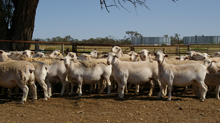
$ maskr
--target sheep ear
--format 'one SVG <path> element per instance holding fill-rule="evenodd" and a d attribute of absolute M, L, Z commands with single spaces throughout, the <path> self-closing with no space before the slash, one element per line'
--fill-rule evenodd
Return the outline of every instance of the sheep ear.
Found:
<path fill-rule="evenodd" d="M 63 61 L 65 59 L 61 58 L 60 57 L 60 61 Z"/>
<path fill-rule="evenodd" d="M 2 52 L 4 51 L 0 51 L 0 54 L 4 53 Z"/>
<path fill-rule="evenodd" d="M 168 57 L 168 55 L 166 53 L 164 57 Z"/>
<path fill-rule="evenodd" d="M 181 58 L 176 57 L 176 59 L 180 60 L 179 59 Z"/>

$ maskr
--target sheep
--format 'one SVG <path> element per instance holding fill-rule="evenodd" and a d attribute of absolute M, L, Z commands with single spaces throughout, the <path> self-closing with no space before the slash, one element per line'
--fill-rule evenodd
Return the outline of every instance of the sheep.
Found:
<path fill-rule="evenodd" d="M 209 86 L 215 86 L 215 89 L 216 97 L 219 101 L 220 97 L 219 99 L 220 85 L 220 74 L 213 74 L 207 73 L 209 74 L 206 74 L 205 80 L 205 84 Z M 198 95 L 198 92 L 197 93 Z"/>
<path fill-rule="evenodd" d="M 189 60 L 203 60 L 208 58 L 210 56 L 206 53 L 202 53 L 193 51 L 189 51 L 188 53 L 189 57 Z"/>
<path fill-rule="evenodd" d="M 134 84 L 143 84 L 147 82 L 152 79 L 153 79 L 157 81 L 159 86 L 160 86 L 160 83 L 158 79 L 158 67 L 157 62 L 149 62 L 147 61 L 137 62 L 121 61 L 115 53 L 110 53 L 108 54 L 107 63 L 110 65 L 112 65 L 112 70 L 113 68 L 112 74 L 115 80 L 117 81 L 118 85 L 118 96 L 119 98 L 123 98 L 124 96 L 124 90 L 127 84 L 127 82 Z M 149 95 L 151 95 L 153 90 L 151 87 Z"/>
<path fill-rule="evenodd" d="M 220 73 L 220 68 L 216 65 L 216 61 L 208 59 L 205 59 L 204 61 L 204 65 L 207 66 L 207 69 L 209 73 Z"/>
<path fill-rule="evenodd" d="M 36 57 L 44 58 L 45 56 L 45 54 L 41 52 L 37 52 L 37 53 L 33 55 L 33 58 L 38 58 Z"/>
<path fill-rule="evenodd" d="M 67 80 L 66 81 L 67 72 L 66 68 L 64 64 L 64 61 L 56 60 L 54 60 L 54 62 L 52 64 L 48 65 L 48 74 L 46 78 L 46 82 L 48 89 L 48 96 L 51 97 L 52 95 L 52 91 L 51 84 L 52 82 L 56 82 L 57 80 L 61 82 L 62 83 L 62 87 L 61 94 L 59 95 L 63 95 L 65 91 L 66 82 Z"/>
<path fill-rule="evenodd" d="M 215 52 L 214 55 L 214 57 L 220 57 L 220 52 Z"/>
<path fill-rule="evenodd" d="M 168 100 L 171 100 L 171 94 L 173 85 L 174 86 L 184 87 L 190 85 L 194 83 L 198 85 L 200 89 L 201 93 L 201 95 L 200 100 L 204 102 L 207 91 L 207 87 L 204 81 L 205 80 L 206 72 L 207 67 L 203 65 L 198 63 L 186 64 L 175 65 L 166 63 L 165 59 L 166 55 L 160 51 L 159 50 L 156 54 L 155 52 L 156 59 L 158 63 L 158 67 L 159 71 L 158 73 L 159 75 L 159 79 L 161 83 L 160 98 L 162 93 L 161 93 L 163 88 L 167 85 L 169 90 Z"/>
<path fill-rule="evenodd" d="M 140 60 L 140 56 L 135 52 L 134 51 L 130 51 L 128 54 L 130 57 L 130 61 L 131 61 L 135 62 Z"/>
<path fill-rule="evenodd" d="M 181 55 L 178 57 L 175 58 L 180 61 L 184 61 L 188 59 L 188 56 L 184 55 Z"/>
<path fill-rule="evenodd" d="M 34 61 L 30 63 L 33 64 L 35 68 L 34 74 L 35 76 L 35 80 L 39 83 L 42 88 L 44 92 L 44 100 L 48 100 L 46 99 L 49 98 L 48 94 L 48 90 L 47 85 L 45 81 L 46 81 L 46 78 L 48 74 L 48 65 L 46 63 L 38 61 Z"/>
<path fill-rule="evenodd" d="M 76 53 L 72 52 L 68 52 L 67 56 L 74 60 L 77 60 L 77 56 Z"/>
<path fill-rule="evenodd" d="M 0 86 L 7 88 L 12 88 L 16 86 L 17 85 L 22 89 L 23 93 L 23 94 L 21 102 L 23 104 L 27 99 L 27 97 L 29 90 L 28 86 L 25 84 L 29 84 L 33 94 L 33 100 L 37 99 L 36 84 L 35 86 L 34 79 L 34 73 L 33 75 L 34 70 L 35 70 L 33 65 L 28 62 L 24 61 L 11 61 L 7 62 L 1 62 L 0 65 Z"/>
<path fill-rule="evenodd" d="M 43 89 L 44 93 L 44 99 L 47 100 L 48 96 L 47 86 L 45 82 L 46 77 L 48 72 L 47 69 L 47 64 L 44 63 L 39 61 L 30 61 L 30 63 L 34 66 L 35 70 L 34 72 L 35 78 L 35 79 L 40 85 Z M 11 60 L 4 51 L 0 50 L 0 62 L 6 62 L 13 61 L 15 60 Z"/>
<path fill-rule="evenodd" d="M 92 58 L 99 58 L 101 54 L 98 50 L 97 52 L 95 49 L 91 51 L 90 54 Z"/>
<path fill-rule="evenodd" d="M 83 96 L 82 95 L 82 84 L 90 84 L 95 83 L 100 80 L 103 79 L 108 83 L 108 94 L 110 97 L 111 91 L 111 85 L 110 78 L 112 71 L 112 67 L 111 65 L 107 65 L 102 63 L 90 63 L 93 65 L 86 66 L 82 63 L 86 61 L 70 61 L 72 60 L 68 57 L 65 57 L 64 59 L 64 63 L 67 69 L 68 73 L 68 79 L 72 82 L 77 82 L 78 84 L 79 93 L 79 97 Z M 91 60 L 90 62 L 92 62 Z"/>
<path fill-rule="evenodd" d="M 32 57 L 34 53 L 34 52 L 30 50 L 27 50 L 23 51 L 22 55 L 26 56 L 30 58 L 32 58 Z"/>
<path fill-rule="evenodd" d="M 92 58 L 90 54 L 83 53 L 76 58 L 79 60 L 91 60 Z"/>
<path fill-rule="evenodd" d="M 118 55 L 118 58 L 122 61 L 130 61 L 130 56 L 127 54 L 123 54 L 122 49 L 118 46 L 114 46 L 113 48 L 112 46 L 111 52 L 116 53 L 114 54 Z"/>
<path fill-rule="evenodd" d="M 59 58 L 57 59 L 63 58 L 63 56 L 60 52 L 59 50 L 54 50 L 49 56 L 49 58 L 55 59 Z"/>
<path fill-rule="evenodd" d="M 8 57 L 14 60 L 21 60 L 19 59 L 23 56 L 23 52 L 21 51 L 10 51 Z"/>

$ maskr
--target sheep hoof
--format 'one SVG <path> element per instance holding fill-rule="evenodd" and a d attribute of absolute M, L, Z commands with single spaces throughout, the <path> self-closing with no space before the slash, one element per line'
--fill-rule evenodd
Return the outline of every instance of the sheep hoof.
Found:
<path fill-rule="evenodd" d="M 171 98 L 166 99 L 169 101 L 171 101 Z"/>
<path fill-rule="evenodd" d="M 47 101 L 47 98 L 44 98 L 45 101 Z"/>
<path fill-rule="evenodd" d="M 201 102 L 204 102 L 204 99 L 200 99 Z"/>
<path fill-rule="evenodd" d="M 148 94 L 149 97 L 153 96 L 151 95 L 153 94 Z"/>

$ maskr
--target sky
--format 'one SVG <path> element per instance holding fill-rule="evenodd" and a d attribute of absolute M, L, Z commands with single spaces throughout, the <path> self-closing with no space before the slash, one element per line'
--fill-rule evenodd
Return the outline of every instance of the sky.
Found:
<path fill-rule="evenodd" d="M 36 13 L 35 22 L 35 26 L 33 36 L 33 38 L 39 38 L 43 39 L 55 37 L 59 36 L 62 37 L 69 35 L 73 38 L 79 40 L 93 38 L 102 38 L 110 36 L 116 39 L 121 39 L 128 35 L 124 32 L 129 31 L 136 31 L 141 34 L 145 37 L 162 37 L 167 34 L 168 36 L 172 36 L 176 33 L 180 34 L 180 37 L 189 36 L 199 35 L 212 36 L 220 36 L 220 0 L 179 0 L 176 2 L 172 2 L 172 0 L 146 0 L 146 4 L 149 9 L 139 5 L 136 9 L 129 3 L 123 3 L 127 10 L 121 8 L 111 7 L 109 8 L 110 14 L 105 9 L 101 9 L 100 5 L 99 0 L 39 0 L 39 2 Z"/>

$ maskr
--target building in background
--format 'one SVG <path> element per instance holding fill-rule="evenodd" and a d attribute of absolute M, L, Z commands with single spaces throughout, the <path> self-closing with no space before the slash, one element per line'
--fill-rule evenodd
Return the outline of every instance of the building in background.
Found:
<path fill-rule="evenodd" d="M 171 45 L 171 39 L 168 37 L 144 37 L 138 36 L 140 37 L 133 37 L 131 38 L 132 42 L 132 45 Z"/>
<path fill-rule="evenodd" d="M 199 36 L 195 35 L 197 36 L 189 36 L 183 37 L 183 42 L 185 45 L 194 44 L 220 44 L 220 36 L 207 36 L 201 35 L 203 36 Z"/>

